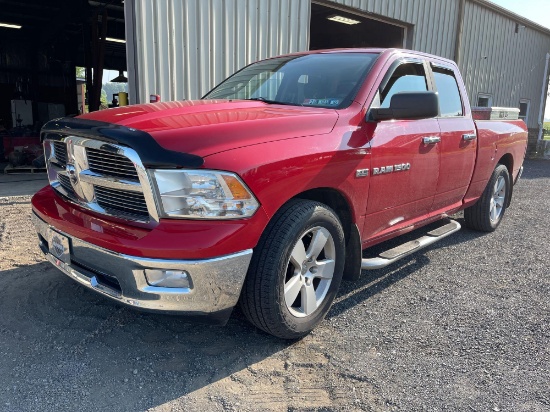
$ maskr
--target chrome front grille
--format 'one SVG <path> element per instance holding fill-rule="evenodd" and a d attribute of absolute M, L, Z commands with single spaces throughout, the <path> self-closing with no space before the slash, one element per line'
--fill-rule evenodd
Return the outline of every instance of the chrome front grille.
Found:
<path fill-rule="evenodd" d="M 138 181 L 139 180 L 135 166 L 127 157 L 119 155 L 115 153 L 108 152 L 103 150 L 99 150 L 91 148 L 86 148 L 89 170 L 98 173 L 119 178 Z"/>
<path fill-rule="evenodd" d="M 116 189 L 110 189 L 105 187 L 95 186 L 95 192 L 97 203 L 104 209 L 113 213 L 119 213 L 128 216 L 134 216 L 144 218 L 148 218 L 148 211 L 144 196 L 140 193 Z"/>
<path fill-rule="evenodd" d="M 67 147 L 65 142 L 59 141 L 55 141 L 54 143 L 53 141 L 54 154 L 54 158 L 60 166 L 65 167 L 65 166 L 67 162 Z"/>
<path fill-rule="evenodd" d="M 58 174 L 58 180 L 61 187 L 71 196 L 75 196 L 75 193 L 72 187 L 72 185 L 70 179 L 67 175 L 62 174 Z"/>
<path fill-rule="evenodd" d="M 44 145 L 50 183 L 53 188 L 71 201 L 96 212 L 122 219 L 148 224 L 158 220 L 157 210 L 147 172 L 143 166 L 139 157 L 133 149 L 92 139 L 75 136 L 66 136 L 59 140 L 51 140 L 45 139 Z"/>

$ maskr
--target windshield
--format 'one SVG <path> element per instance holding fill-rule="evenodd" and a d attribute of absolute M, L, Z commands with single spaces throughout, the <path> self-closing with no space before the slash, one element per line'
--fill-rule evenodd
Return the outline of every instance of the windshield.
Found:
<path fill-rule="evenodd" d="M 207 94 L 203 99 L 244 99 L 259 100 L 268 103 L 341 109 L 349 106 L 355 97 L 365 77 L 378 55 L 374 53 L 327 53 L 306 55 L 279 57 L 251 64 L 227 79 Z"/>

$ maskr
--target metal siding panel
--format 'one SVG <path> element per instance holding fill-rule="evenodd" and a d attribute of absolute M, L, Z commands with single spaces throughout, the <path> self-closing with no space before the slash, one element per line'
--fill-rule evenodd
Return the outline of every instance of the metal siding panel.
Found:
<path fill-rule="evenodd" d="M 529 112 L 528 128 L 538 128 L 538 113 L 541 103 L 541 89 L 544 77 L 544 68 L 546 51 L 550 50 L 550 36 L 529 27 L 522 29 L 516 35 L 515 31 L 516 21 L 494 12 L 476 3 L 466 2 L 464 36 L 462 47 L 462 53 L 463 59 L 460 65 L 465 79 L 467 90 L 471 97 L 473 102 L 477 104 L 477 96 L 479 92 L 492 93 L 494 106 L 502 106 L 519 107 L 520 99 L 525 98 L 531 100 Z M 483 54 L 488 56 L 487 60 L 480 59 Z"/>
<path fill-rule="evenodd" d="M 235 10 L 236 10 L 236 5 L 234 0 L 226 0 L 224 3 L 224 13 L 225 17 L 224 34 L 223 33 L 224 41 L 222 46 L 224 50 L 226 66 L 222 68 L 220 75 L 221 79 L 216 82 L 218 83 L 222 80 L 225 74 L 225 69 L 234 73 L 237 69 L 235 54 L 231 50 L 232 46 L 236 43 L 236 34 L 237 32 Z"/>
<path fill-rule="evenodd" d="M 297 48 L 298 42 L 297 38 L 295 38 L 299 35 L 298 32 L 299 31 L 291 30 L 289 34 L 289 49 L 293 49 Z M 291 1 L 289 5 L 290 11 L 290 16 L 294 16 L 299 14 L 299 3 L 297 2 Z M 291 27 L 299 23 L 295 21 L 291 21 Z"/>
<path fill-rule="evenodd" d="M 211 52 L 210 45 L 211 41 L 210 22 L 210 0 L 202 0 L 198 2 L 198 18 L 200 34 L 198 42 L 198 72 L 194 74 L 199 78 L 199 94 L 205 84 L 210 84 L 210 64 Z"/>
<path fill-rule="evenodd" d="M 139 0 L 125 0 L 133 2 L 135 17 L 135 33 L 134 52 L 137 71 L 138 96 L 141 102 L 147 101 L 149 94 L 161 94 L 163 100 L 198 98 L 234 71 L 258 59 L 308 49 L 311 0 L 165 0 L 161 1 Z M 477 92 L 493 93 L 493 104 L 518 106 L 520 97 L 530 99 L 529 127 L 536 127 L 544 67 L 545 54 L 550 48 L 550 36 L 528 27 L 515 34 L 515 21 L 471 1 L 466 1 L 460 66 L 472 102 L 477 102 Z M 458 11 L 458 0 L 338 0 L 333 2 L 365 12 L 402 21 L 414 27 L 413 48 L 422 51 L 453 59 Z M 489 56 L 485 61 L 481 55 Z"/>
<path fill-rule="evenodd" d="M 184 11 L 180 2 L 175 2 L 171 4 L 171 18 L 170 23 L 172 27 L 172 31 L 173 35 L 172 40 L 172 73 L 184 73 L 186 70 L 186 42 L 184 41 L 184 37 L 186 26 Z M 185 86 L 179 89 L 176 76 L 172 75 L 171 78 L 171 87 L 174 100 L 180 100 L 184 98 Z"/>
<path fill-rule="evenodd" d="M 309 40 L 310 33 L 309 26 L 310 28 L 311 10 L 311 1 L 301 1 L 300 6 L 300 12 L 297 16 L 301 17 L 300 18 L 297 25 L 298 29 L 298 33 L 304 33 L 304 35 L 297 36 L 299 41 L 297 47 L 294 51 L 302 51 L 309 50 L 310 38 Z"/>
<path fill-rule="evenodd" d="M 199 98 L 226 77 L 253 61 L 281 54 L 307 50 L 309 43 L 310 0 L 165 0 L 161 1 L 139 0 L 129 0 L 135 5 L 135 46 L 136 62 L 139 67 L 137 80 L 140 102 L 148 101 L 149 94 L 161 94 L 162 100 Z"/>
<path fill-rule="evenodd" d="M 224 42 L 224 33 L 227 17 L 224 12 L 224 0 L 212 0 L 211 4 L 210 25 L 212 42 L 210 46 L 212 50 L 218 51 L 215 57 L 210 59 L 210 76 L 208 84 L 215 85 L 221 82 L 225 78 L 224 74 L 225 72 L 224 67 L 228 66 L 226 50 Z"/>
<path fill-rule="evenodd" d="M 440 9 L 441 3 L 439 0 L 435 5 L 431 4 L 433 10 L 427 9 L 428 15 L 426 16 L 426 20 L 424 24 L 425 27 L 430 27 L 430 48 L 428 52 L 436 55 L 440 54 L 437 45 L 438 38 L 440 37 L 441 13 Z M 432 21 L 431 25 L 425 24 L 432 19 Z M 436 20 L 431 18 L 431 16 L 437 16 Z"/>
<path fill-rule="evenodd" d="M 447 19 L 447 23 L 445 35 L 443 37 L 444 39 L 443 50 L 447 52 L 446 58 L 455 59 L 454 52 L 456 39 L 457 35 L 456 31 L 458 20 L 458 15 L 460 6 L 459 2 L 451 1 L 450 3 L 448 0 L 446 11 Z"/>
<path fill-rule="evenodd" d="M 184 8 L 186 11 L 186 39 L 182 40 L 187 42 L 188 57 L 187 60 L 188 69 L 187 73 L 182 73 L 188 85 L 185 96 L 186 99 L 190 99 L 200 93 L 198 78 L 197 74 L 200 70 L 199 63 L 199 47 L 197 38 L 199 34 L 196 29 L 198 11 L 197 4 L 198 0 L 188 0 L 185 4 Z M 175 74 L 173 75 L 178 77 L 177 81 L 180 81 L 180 76 Z"/>
<path fill-rule="evenodd" d="M 155 84 L 155 58 L 154 54 L 155 46 L 154 21 L 153 4 L 146 0 L 140 0 L 139 9 L 145 16 L 141 26 L 143 36 L 142 39 L 142 49 L 141 60 L 145 62 L 145 70 L 141 71 L 140 85 L 143 87 L 143 93 L 139 93 L 143 100 L 145 96 L 149 96 L 151 87 Z"/>
<path fill-rule="evenodd" d="M 162 2 L 154 2 L 154 18 L 157 23 L 155 28 L 156 36 L 155 47 L 156 45 L 155 60 L 155 75 L 156 83 L 158 86 L 158 93 L 165 97 L 168 101 L 173 99 L 170 84 L 170 62 L 171 58 L 170 45 L 170 38 L 172 37 L 170 31 L 171 26 L 169 22 L 168 3 L 160 1 Z"/>
<path fill-rule="evenodd" d="M 436 50 L 435 54 L 441 56 L 446 57 L 446 50 L 444 49 L 444 45 L 446 42 L 446 36 L 449 36 L 449 32 L 447 30 L 447 26 L 449 19 L 447 12 L 447 1 L 442 1 L 437 4 L 439 9 L 437 13 L 441 18 L 438 22 L 438 26 L 436 38 Z"/>
<path fill-rule="evenodd" d="M 289 0 L 280 0 L 279 3 L 278 13 L 280 17 L 280 27 L 279 36 L 277 44 L 277 50 L 276 54 L 280 54 L 284 53 L 284 50 L 289 50 L 289 28 L 291 24 L 290 20 L 289 5 Z"/>
<path fill-rule="evenodd" d="M 246 2 L 238 1 L 236 14 L 237 18 L 237 25 L 238 35 L 235 44 L 240 45 L 247 45 L 247 7 Z M 241 47 L 236 47 L 237 55 L 237 59 L 236 63 L 237 69 L 244 67 L 248 61 L 247 52 L 247 47 Z M 231 45 L 228 47 L 232 47 L 235 45 Z"/>

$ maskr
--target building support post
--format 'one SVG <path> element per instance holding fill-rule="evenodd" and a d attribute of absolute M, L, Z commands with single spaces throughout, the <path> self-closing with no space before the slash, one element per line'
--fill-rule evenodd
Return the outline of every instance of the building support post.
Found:
<path fill-rule="evenodd" d="M 134 0 L 127 0 L 124 3 L 126 49 L 126 63 L 128 79 L 129 104 L 135 104 L 149 102 L 149 98 L 145 101 L 139 93 L 139 68 L 136 63 L 137 59 L 136 53 L 137 48 L 135 12 L 135 8 L 136 6 Z"/>
<path fill-rule="evenodd" d="M 544 117 L 544 110 L 546 105 L 549 82 L 549 75 L 548 70 L 550 58 L 550 53 L 546 53 L 546 58 L 541 96 L 539 116 L 538 118 L 539 130 L 538 140 L 541 141 L 543 137 Z"/>
<path fill-rule="evenodd" d="M 457 22 L 456 33 L 455 46 L 454 55 L 454 59 L 457 65 L 460 67 L 460 63 L 462 39 L 462 35 L 464 22 L 465 6 L 465 0 L 460 0 L 459 5 L 459 10 Z"/>
<path fill-rule="evenodd" d="M 550 59 L 550 53 L 547 53 L 546 56 L 544 74 L 539 112 L 538 123 L 539 129 L 538 133 L 537 146 L 537 152 L 542 149 L 542 156 L 545 158 L 550 158 L 550 146 L 548 141 L 543 141 L 544 123 L 544 115 L 545 109 L 547 102 L 547 95 L 549 88 L 550 73 L 548 71 Z"/>

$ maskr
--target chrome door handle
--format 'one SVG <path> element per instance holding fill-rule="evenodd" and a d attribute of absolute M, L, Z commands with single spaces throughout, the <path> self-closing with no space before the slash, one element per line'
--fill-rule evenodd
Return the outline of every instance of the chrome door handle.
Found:
<path fill-rule="evenodd" d="M 427 145 L 428 144 L 432 144 L 439 143 L 441 140 L 441 138 L 436 136 L 429 136 L 427 137 L 423 137 L 423 143 Z"/>
<path fill-rule="evenodd" d="M 462 137 L 464 141 L 466 141 L 475 140 L 477 136 L 475 135 L 477 134 L 464 134 Z"/>

